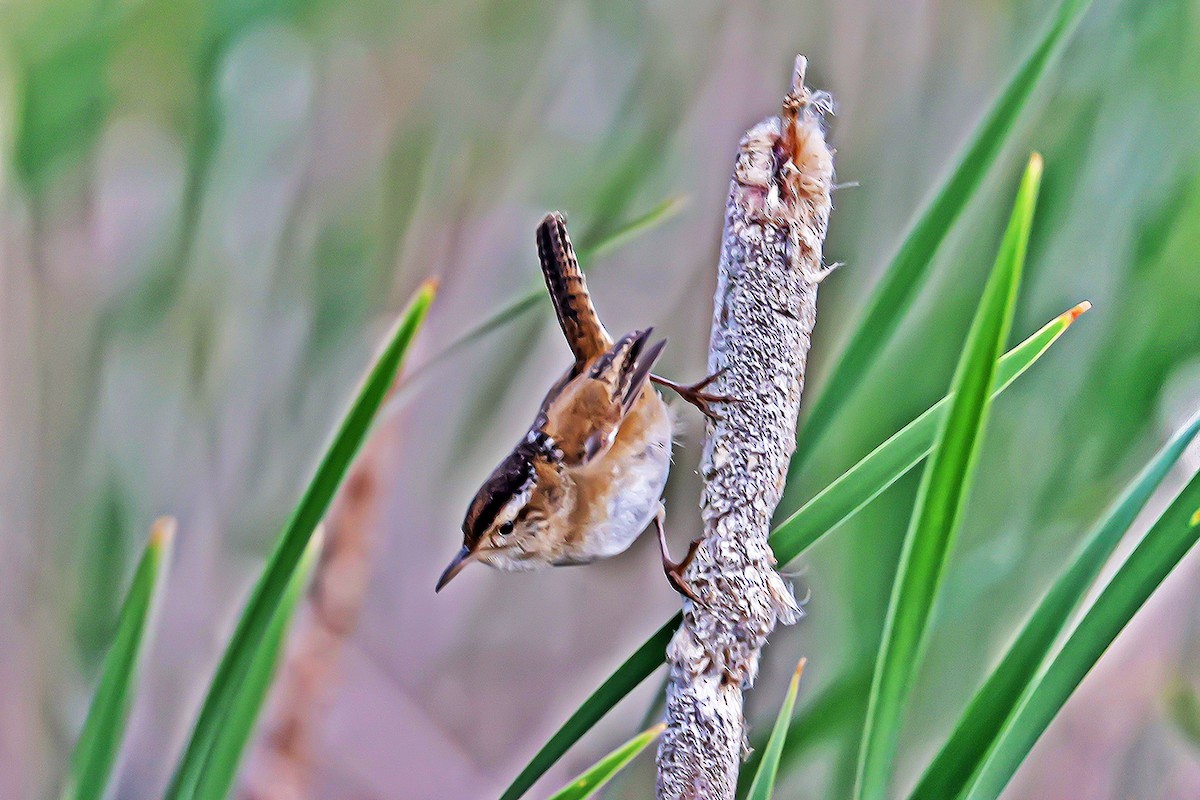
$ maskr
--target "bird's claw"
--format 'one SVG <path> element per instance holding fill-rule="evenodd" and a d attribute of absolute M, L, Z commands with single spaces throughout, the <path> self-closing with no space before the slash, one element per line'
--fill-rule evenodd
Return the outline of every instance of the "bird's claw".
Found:
<path fill-rule="evenodd" d="M 659 510 L 655 517 L 655 523 L 660 550 L 661 559 L 664 572 L 669 583 L 675 591 L 698 605 L 705 605 L 688 583 L 684 577 L 684 573 L 694 558 L 701 541 L 697 539 L 692 541 L 684 558 L 678 562 L 673 561 L 670 557 L 667 549 L 664 520 L 666 510 L 660 505 Z"/>
<path fill-rule="evenodd" d="M 686 556 L 679 562 L 672 562 L 666 555 L 664 550 L 663 563 L 664 572 L 669 583 L 675 591 L 699 605 L 705 605 L 684 578 L 684 573 L 694 557 L 701 540 L 697 539 L 691 542 Z"/>
<path fill-rule="evenodd" d="M 687 402 L 695 407 L 713 422 L 719 421 L 720 417 L 712 407 L 714 403 L 726 404 L 739 402 L 739 399 L 728 395 L 718 395 L 703 391 L 727 370 L 722 368 L 698 382 L 688 385 L 681 385 L 655 375 L 650 375 L 653 381 L 672 390 Z"/>

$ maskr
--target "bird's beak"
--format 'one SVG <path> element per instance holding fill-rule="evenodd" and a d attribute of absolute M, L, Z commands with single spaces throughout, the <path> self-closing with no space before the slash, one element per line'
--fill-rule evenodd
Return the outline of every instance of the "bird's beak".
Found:
<path fill-rule="evenodd" d="M 451 561 L 440 577 L 436 585 L 435 592 L 440 592 L 443 587 L 464 568 L 471 558 L 473 553 L 465 544 Z"/>

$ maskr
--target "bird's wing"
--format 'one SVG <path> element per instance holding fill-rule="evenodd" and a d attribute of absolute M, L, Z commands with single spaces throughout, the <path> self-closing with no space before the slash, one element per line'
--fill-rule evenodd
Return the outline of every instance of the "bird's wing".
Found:
<path fill-rule="evenodd" d="M 537 248 L 544 277 L 560 326 L 578 364 L 582 364 L 604 354 L 614 343 L 604 328 L 592 303 L 568 233 L 564 216 L 558 212 L 552 212 L 545 217 L 537 229 Z"/>
<path fill-rule="evenodd" d="M 665 340 L 647 347 L 652 328 L 626 334 L 599 357 L 587 370 L 569 382 L 554 396 L 549 398 L 540 416 L 541 428 L 563 454 L 564 464 L 569 467 L 583 465 L 607 451 L 611 445 L 625 417 L 645 386 L 653 366 L 665 345 Z"/>

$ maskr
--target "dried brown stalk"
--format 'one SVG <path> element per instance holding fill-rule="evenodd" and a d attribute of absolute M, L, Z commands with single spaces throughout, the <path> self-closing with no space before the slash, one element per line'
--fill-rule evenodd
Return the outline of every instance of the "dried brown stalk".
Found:
<path fill-rule="evenodd" d="M 811 333 L 815 322 L 817 286 L 828 272 L 821 253 L 831 206 L 834 155 L 825 140 L 823 117 L 829 110 L 829 96 L 804 87 L 805 58 L 797 57 L 792 86 L 779 115 L 755 125 L 741 140 L 727 203 L 708 365 L 710 373 L 723 370 L 711 391 L 740 399 L 722 408 L 721 419 L 710 425 L 701 466 L 705 487 L 702 498 L 703 540 L 685 577 L 703 603 L 684 602 L 683 624 L 668 647 L 667 729 L 658 750 L 658 798 L 663 799 L 732 800 L 746 744 L 742 694 L 755 678 L 760 652 L 777 623 L 791 624 L 800 614 L 790 589 L 778 574 L 768 541 L 771 519 L 782 492 L 792 452 Z"/>

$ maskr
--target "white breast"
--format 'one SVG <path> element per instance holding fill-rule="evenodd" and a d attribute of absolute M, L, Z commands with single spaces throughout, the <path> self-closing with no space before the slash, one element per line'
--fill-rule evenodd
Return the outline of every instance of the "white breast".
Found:
<path fill-rule="evenodd" d="M 583 563 L 614 556 L 625 551 L 653 520 L 668 477 L 671 458 L 671 417 L 663 401 L 654 393 L 652 403 L 647 403 L 643 412 L 646 423 L 640 442 L 622 441 L 620 434 L 611 451 L 600 458 L 594 466 L 610 474 L 615 488 L 608 496 L 606 512 L 595 516 L 571 561 Z"/>

